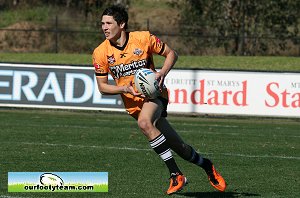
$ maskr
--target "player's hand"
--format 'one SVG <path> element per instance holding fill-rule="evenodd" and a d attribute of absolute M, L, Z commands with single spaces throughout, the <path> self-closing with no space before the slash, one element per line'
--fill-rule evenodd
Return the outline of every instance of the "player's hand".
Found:
<path fill-rule="evenodd" d="M 125 92 L 125 93 L 129 93 L 135 96 L 144 97 L 145 97 L 142 93 L 136 92 L 136 91 L 133 86 L 133 84 L 131 81 L 129 85 L 125 85 L 125 90 L 124 88 Z"/>
<path fill-rule="evenodd" d="M 161 92 L 164 84 L 165 75 L 160 72 L 157 72 L 155 73 L 156 77 L 157 82 L 158 81 Z"/>

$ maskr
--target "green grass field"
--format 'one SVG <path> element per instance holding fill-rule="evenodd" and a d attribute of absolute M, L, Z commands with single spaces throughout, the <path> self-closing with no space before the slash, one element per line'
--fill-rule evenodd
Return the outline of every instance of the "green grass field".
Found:
<path fill-rule="evenodd" d="M 243 70 L 268 71 L 287 71 L 300 72 L 300 57 L 289 57 L 279 56 L 275 57 L 269 56 L 183 56 L 179 55 L 179 58 L 174 68 L 181 69 L 210 69 L 233 70 Z M 0 53 L 0 62 L 32 63 L 60 64 L 75 65 L 91 65 L 92 59 L 91 54 L 69 54 L 37 53 Z M 154 61 L 158 69 L 163 65 L 164 58 L 160 56 L 154 56 Z"/>
<path fill-rule="evenodd" d="M 45 197 L 109 197 L 115 198 L 134 197 L 140 198 L 145 197 L 153 198 L 166 197 L 165 192 L 168 186 L 168 172 L 164 164 L 149 146 L 147 140 L 138 129 L 134 120 L 125 114 L 101 112 L 37 110 L 0 109 L 0 152 L 0 198 Z M 300 124 L 299 119 L 252 118 L 244 117 L 239 118 L 203 117 L 186 117 L 173 115 L 168 118 L 186 142 L 194 146 L 200 153 L 212 159 L 216 167 L 227 180 L 228 188 L 225 193 L 216 192 L 209 184 L 205 173 L 199 168 L 181 159 L 175 154 L 178 163 L 184 173 L 189 178 L 189 183 L 183 191 L 170 197 L 298 197 L 300 193 L 300 154 L 299 135 Z M 27 172 L 56 172 L 109 172 L 108 193 L 7 193 L 7 172 L 18 172 L 16 171 Z"/>

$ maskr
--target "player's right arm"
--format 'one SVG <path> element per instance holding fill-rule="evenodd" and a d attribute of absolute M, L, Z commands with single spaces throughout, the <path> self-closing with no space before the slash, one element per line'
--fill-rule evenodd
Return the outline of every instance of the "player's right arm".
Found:
<path fill-rule="evenodd" d="M 119 86 L 108 84 L 108 77 L 98 77 L 97 75 L 96 79 L 97 79 L 98 90 L 99 90 L 101 94 L 106 94 L 106 95 L 110 94 L 111 95 L 125 93 L 129 93 L 130 91 L 130 86 Z"/>
<path fill-rule="evenodd" d="M 137 93 L 134 89 L 132 85 L 132 84 L 121 86 L 114 85 L 108 84 L 108 78 L 102 77 L 96 77 L 97 81 L 98 89 L 99 90 L 101 94 L 106 95 L 112 95 L 125 93 L 129 93 L 135 96 L 139 96 L 143 95 L 141 93 Z"/>

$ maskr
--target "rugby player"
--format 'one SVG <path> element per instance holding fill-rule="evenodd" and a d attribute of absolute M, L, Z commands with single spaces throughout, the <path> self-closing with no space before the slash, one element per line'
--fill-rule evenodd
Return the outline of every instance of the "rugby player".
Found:
<path fill-rule="evenodd" d="M 92 58 L 99 91 L 103 94 L 120 94 L 123 100 L 126 109 L 129 115 L 136 119 L 138 126 L 141 130 L 148 140 L 150 145 L 165 163 L 170 172 L 170 185 L 166 194 L 172 194 L 181 190 L 187 184 L 187 179 L 177 165 L 173 156 L 171 150 L 175 152 L 184 159 L 199 166 L 205 171 L 212 186 L 221 192 L 225 191 L 226 183 L 222 176 L 218 173 L 210 160 L 197 153 L 193 147 L 185 143 L 182 139 L 172 127 L 167 120 L 168 93 L 166 88 L 163 84 L 166 76 L 173 67 L 177 60 L 177 53 L 157 37 L 148 31 L 134 31 L 130 32 L 126 31 L 128 27 L 128 13 L 123 7 L 117 6 L 113 6 L 104 10 L 101 17 L 102 29 L 106 39 L 94 50 Z M 149 68 L 155 71 L 161 90 L 161 96 L 155 99 L 146 99 L 142 94 L 137 92 L 134 85 L 134 77 L 135 71 L 140 68 Z M 160 71 L 156 73 L 153 60 L 153 54 L 157 54 L 165 57 L 164 63 Z M 108 74 L 112 76 L 116 84 L 108 84 Z"/>

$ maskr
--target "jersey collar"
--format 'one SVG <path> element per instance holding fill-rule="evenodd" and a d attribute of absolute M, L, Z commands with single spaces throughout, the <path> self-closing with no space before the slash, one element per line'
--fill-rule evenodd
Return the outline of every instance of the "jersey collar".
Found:
<path fill-rule="evenodd" d="M 126 40 L 123 46 L 118 46 L 113 43 L 110 41 L 109 41 L 112 46 L 120 50 L 124 50 L 127 45 L 129 38 L 129 32 L 126 32 Z"/>

